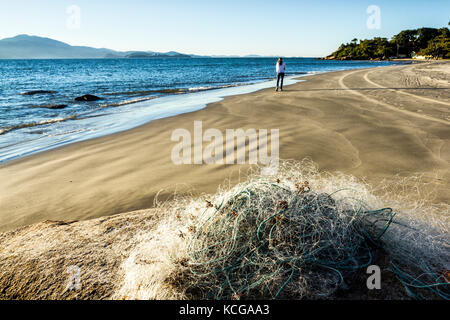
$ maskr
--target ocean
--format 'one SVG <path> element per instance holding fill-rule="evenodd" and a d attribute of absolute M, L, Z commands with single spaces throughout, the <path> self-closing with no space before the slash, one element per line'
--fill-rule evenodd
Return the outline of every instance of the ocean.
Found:
<path fill-rule="evenodd" d="M 200 109 L 209 103 L 217 101 L 226 96 L 250 92 L 274 86 L 276 58 L 157 58 L 153 59 L 95 59 L 43 60 L 0 60 L 0 163 L 27 155 L 67 144 L 129 129 L 153 120 Z M 329 61 L 310 58 L 289 58 L 284 60 L 287 65 L 286 84 L 294 83 L 293 78 L 304 75 L 332 71 L 383 66 L 400 62 L 344 61 Z M 101 100 L 90 102 L 78 102 L 73 99 L 86 94 L 97 95 Z"/>

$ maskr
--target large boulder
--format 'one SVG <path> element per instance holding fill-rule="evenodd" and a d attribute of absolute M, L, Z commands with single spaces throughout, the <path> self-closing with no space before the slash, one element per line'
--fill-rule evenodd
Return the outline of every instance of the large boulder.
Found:
<path fill-rule="evenodd" d="M 52 94 L 56 93 L 56 91 L 42 90 L 35 90 L 31 91 L 21 92 L 20 95 L 29 95 L 46 94 Z"/>
<path fill-rule="evenodd" d="M 34 105 L 30 107 L 34 108 L 38 108 L 55 109 L 63 109 L 67 107 L 69 105 L 63 104 L 57 104 L 53 105 Z"/>
<path fill-rule="evenodd" d="M 75 97 L 75 101 L 83 102 L 90 101 L 94 101 L 101 100 L 101 98 L 94 95 L 87 94 L 76 98 Z"/>

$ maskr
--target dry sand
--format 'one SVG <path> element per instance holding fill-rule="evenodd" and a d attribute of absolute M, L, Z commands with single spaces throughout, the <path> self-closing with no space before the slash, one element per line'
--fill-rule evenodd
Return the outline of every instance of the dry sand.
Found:
<path fill-rule="evenodd" d="M 122 282 L 123 276 L 120 272 L 120 266 L 135 243 L 132 242 L 133 236 L 139 232 L 152 231 L 157 221 L 154 217 L 154 209 L 140 211 L 85 221 L 75 222 L 68 222 L 47 221 L 17 229 L 11 232 L 0 234 L 0 300 L 23 299 L 39 300 L 82 299 L 102 299 L 109 298 L 113 292 L 117 291 Z M 80 279 L 74 278 L 79 273 Z"/>
<path fill-rule="evenodd" d="M 439 62 L 329 73 L 305 77 L 302 82 L 286 87 L 284 92 L 275 92 L 272 88 L 248 94 L 228 97 L 199 111 L 155 121 L 128 131 L 63 147 L 10 162 L 0 166 L 0 232 L 47 220 L 83 220 L 152 207 L 155 196 L 163 188 L 162 196 L 171 194 L 176 188 L 181 194 L 193 187 L 197 193 L 212 193 L 228 177 L 233 182 L 239 178 L 239 170 L 245 171 L 246 165 L 174 165 L 171 159 L 171 152 L 176 143 L 170 140 L 174 129 L 185 128 L 192 132 L 195 119 L 203 121 L 203 129 L 216 128 L 225 134 L 225 129 L 280 129 L 280 159 L 302 159 L 309 156 L 322 170 L 339 171 L 354 175 L 374 184 L 384 179 L 390 179 L 395 175 L 407 176 L 421 174 L 438 189 L 436 202 L 450 202 L 450 62 Z"/>

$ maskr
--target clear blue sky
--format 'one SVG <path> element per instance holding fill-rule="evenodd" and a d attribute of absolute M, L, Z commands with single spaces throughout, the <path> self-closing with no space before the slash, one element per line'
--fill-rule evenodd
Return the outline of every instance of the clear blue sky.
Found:
<path fill-rule="evenodd" d="M 377 36 L 390 37 L 404 29 L 422 27 L 445 27 L 450 19 L 450 0 L 374 0 L 370 1 L 358 0 L 334 0 L 314 1 L 288 0 L 284 1 L 246 0 L 158 0 L 0 0 L 0 39 L 21 34 L 28 34 L 48 37 L 75 45 L 83 45 L 123 50 L 177 51 L 194 54 L 208 54 L 241 55 L 250 54 L 290 56 L 324 56 L 335 50 L 340 43 L 349 41 L 355 37 L 359 39 Z M 377 5 L 381 11 L 381 29 L 369 29 L 366 24 L 369 15 L 366 11 L 369 5 Z M 79 29 L 67 28 L 68 15 L 67 8 L 72 5 L 76 5 L 81 9 Z"/>

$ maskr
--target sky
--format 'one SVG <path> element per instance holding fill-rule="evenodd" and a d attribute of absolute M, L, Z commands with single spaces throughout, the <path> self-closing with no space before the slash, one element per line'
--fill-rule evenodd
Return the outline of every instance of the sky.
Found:
<path fill-rule="evenodd" d="M 378 36 L 390 38 L 402 30 L 423 27 L 446 27 L 450 19 L 450 0 L 371 0 L 331 0 L 317 1 L 287 0 L 283 1 L 247 0 L 121 0 L 0 0 L 0 39 L 25 34 L 47 37 L 71 44 L 113 49 L 121 51 L 136 50 L 165 52 L 170 51 L 204 55 L 247 55 L 320 57 L 327 55 L 336 50 L 341 43 L 350 42 L 353 38 L 364 39 Z"/>

